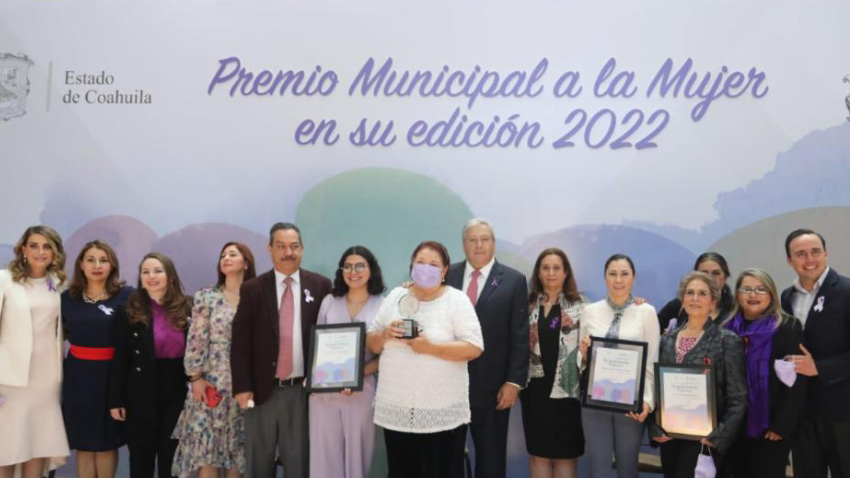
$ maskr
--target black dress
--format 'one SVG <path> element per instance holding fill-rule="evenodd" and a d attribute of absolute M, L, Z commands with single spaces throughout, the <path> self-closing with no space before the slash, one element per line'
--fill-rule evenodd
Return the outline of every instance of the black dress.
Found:
<path fill-rule="evenodd" d="M 521 393 L 522 413 L 523 425 L 528 453 L 535 456 L 552 459 L 569 459 L 581 456 L 584 452 L 584 435 L 581 422 L 581 411 L 580 402 L 573 398 L 549 398 L 553 387 L 559 351 L 560 323 L 560 305 L 554 305 L 544 320 L 542 305 L 539 312 L 538 333 L 544 377 L 532 378 L 527 386 Z M 558 321 L 558 326 L 551 327 L 553 319 Z"/>
<path fill-rule="evenodd" d="M 112 419 L 107 405 L 111 360 L 82 360 L 68 354 L 64 362 L 64 376 L 62 388 L 62 405 L 66 431 L 71 449 L 94 452 L 118 449 L 126 443 L 123 423 Z M 119 306 L 124 306 L 133 288 L 124 286 L 114 297 L 92 304 L 87 303 L 81 298 L 73 298 L 67 290 L 61 296 L 62 317 L 65 328 L 65 337 L 72 345 L 95 348 L 115 347 L 115 320 Z"/>

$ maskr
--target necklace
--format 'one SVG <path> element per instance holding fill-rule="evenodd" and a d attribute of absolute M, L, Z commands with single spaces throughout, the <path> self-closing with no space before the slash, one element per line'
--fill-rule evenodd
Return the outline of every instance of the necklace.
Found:
<path fill-rule="evenodd" d="M 94 297 L 90 297 L 83 291 L 82 297 L 85 303 L 94 304 L 98 302 L 106 299 L 109 297 L 106 291 L 104 290 Z"/>

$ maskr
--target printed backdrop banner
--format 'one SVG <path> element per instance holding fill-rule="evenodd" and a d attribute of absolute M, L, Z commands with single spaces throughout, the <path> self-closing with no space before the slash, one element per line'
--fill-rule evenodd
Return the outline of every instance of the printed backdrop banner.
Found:
<path fill-rule="evenodd" d="M 791 229 L 804 226 L 821 230 L 831 242 L 831 265 L 850 272 L 850 256 L 843 244 L 850 227 L 850 44 L 845 36 L 850 4 L 843 3 L 695 1 L 455 2 L 2 2 L 0 17 L 0 260 L 6 261 L 25 226 L 47 223 L 63 234 L 71 261 L 85 241 L 99 237 L 117 247 L 125 278 L 134 284 L 139 257 L 153 249 L 173 256 L 189 293 L 213 282 L 217 253 L 226 239 L 247 242 L 257 254 L 261 271 L 271 266 L 265 248 L 271 223 L 294 220 L 302 229 L 306 248 L 304 266 L 332 276 L 343 248 L 361 243 L 376 252 L 390 287 L 405 279 L 410 252 L 423 238 L 445 241 L 454 260 L 462 259 L 460 228 L 471 216 L 487 217 L 496 227 L 498 259 L 529 273 L 540 249 L 558 245 L 570 256 L 579 286 L 595 301 L 603 296 L 602 263 L 615 251 L 632 255 L 637 267 L 636 292 L 659 308 L 674 294 L 677 282 L 699 253 L 712 248 L 726 255 L 734 273 L 748 266 L 764 266 L 785 286 L 794 277 L 785 262 L 782 240 Z M 522 442 L 511 442 L 514 453 L 524 455 Z"/>

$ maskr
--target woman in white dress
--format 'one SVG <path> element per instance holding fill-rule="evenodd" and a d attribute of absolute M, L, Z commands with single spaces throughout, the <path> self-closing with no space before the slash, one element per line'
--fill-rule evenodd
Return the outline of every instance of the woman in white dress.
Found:
<path fill-rule="evenodd" d="M 19 467 L 22 478 L 40 478 L 46 471 L 62 465 L 70 454 L 60 404 L 63 354 L 63 343 L 60 310 L 60 293 L 66 278 L 64 271 L 65 254 L 59 234 L 48 226 L 33 226 L 27 229 L 14 248 L 15 256 L 5 269 L 0 272 L 0 402 L 0 429 L 4 438 L 0 447 L 0 478 L 12 478 Z"/>
<path fill-rule="evenodd" d="M 408 289 L 399 287 L 390 292 L 369 329 L 367 345 L 372 352 L 381 355 L 379 365 L 380 375 L 376 392 L 374 422 L 385 429 L 388 460 L 388 477 L 393 478 L 454 478 L 463 476 L 463 453 L 470 416 L 468 362 L 480 356 L 484 347 L 480 324 L 470 301 L 464 293 L 445 284 L 445 279 L 450 261 L 446 248 L 440 243 L 430 241 L 419 244 L 411 257 L 411 274 L 414 284 Z M 416 298 L 419 306 L 413 318 L 423 328 L 418 337 L 403 339 L 402 318 L 398 310 L 399 299 L 409 294 Z"/>

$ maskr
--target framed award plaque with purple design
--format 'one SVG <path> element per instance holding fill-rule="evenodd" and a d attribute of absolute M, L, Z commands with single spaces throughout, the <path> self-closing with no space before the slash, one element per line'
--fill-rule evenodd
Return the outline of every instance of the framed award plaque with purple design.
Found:
<path fill-rule="evenodd" d="M 364 374 L 365 330 L 365 323 L 354 322 L 346 324 L 315 325 L 311 327 L 310 357 L 308 362 L 307 379 L 307 392 L 312 393 L 323 393 L 338 392 L 347 389 L 354 391 L 361 391 L 363 387 Z"/>
<path fill-rule="evenodd" d="M 629 412 L 641 413 L 643 409 L 643 395 L 644 391 L 647 343 L 642 342 L 596 337 L 591 336 L 591 344 L 588 350 L 588 380 L 586 389 L 582 394 L 582 406 L 624 413 Z"/>
<path fill-rule="evenodd" d="M 670 364 L 655 364 L 655 374 L 656 394 L 657 400 L 656 423 L 669 437 L 691 440 L 699 440 L 708 436 L 717 427 L 717 418 L 714 376 L 710 365 Z"/>

